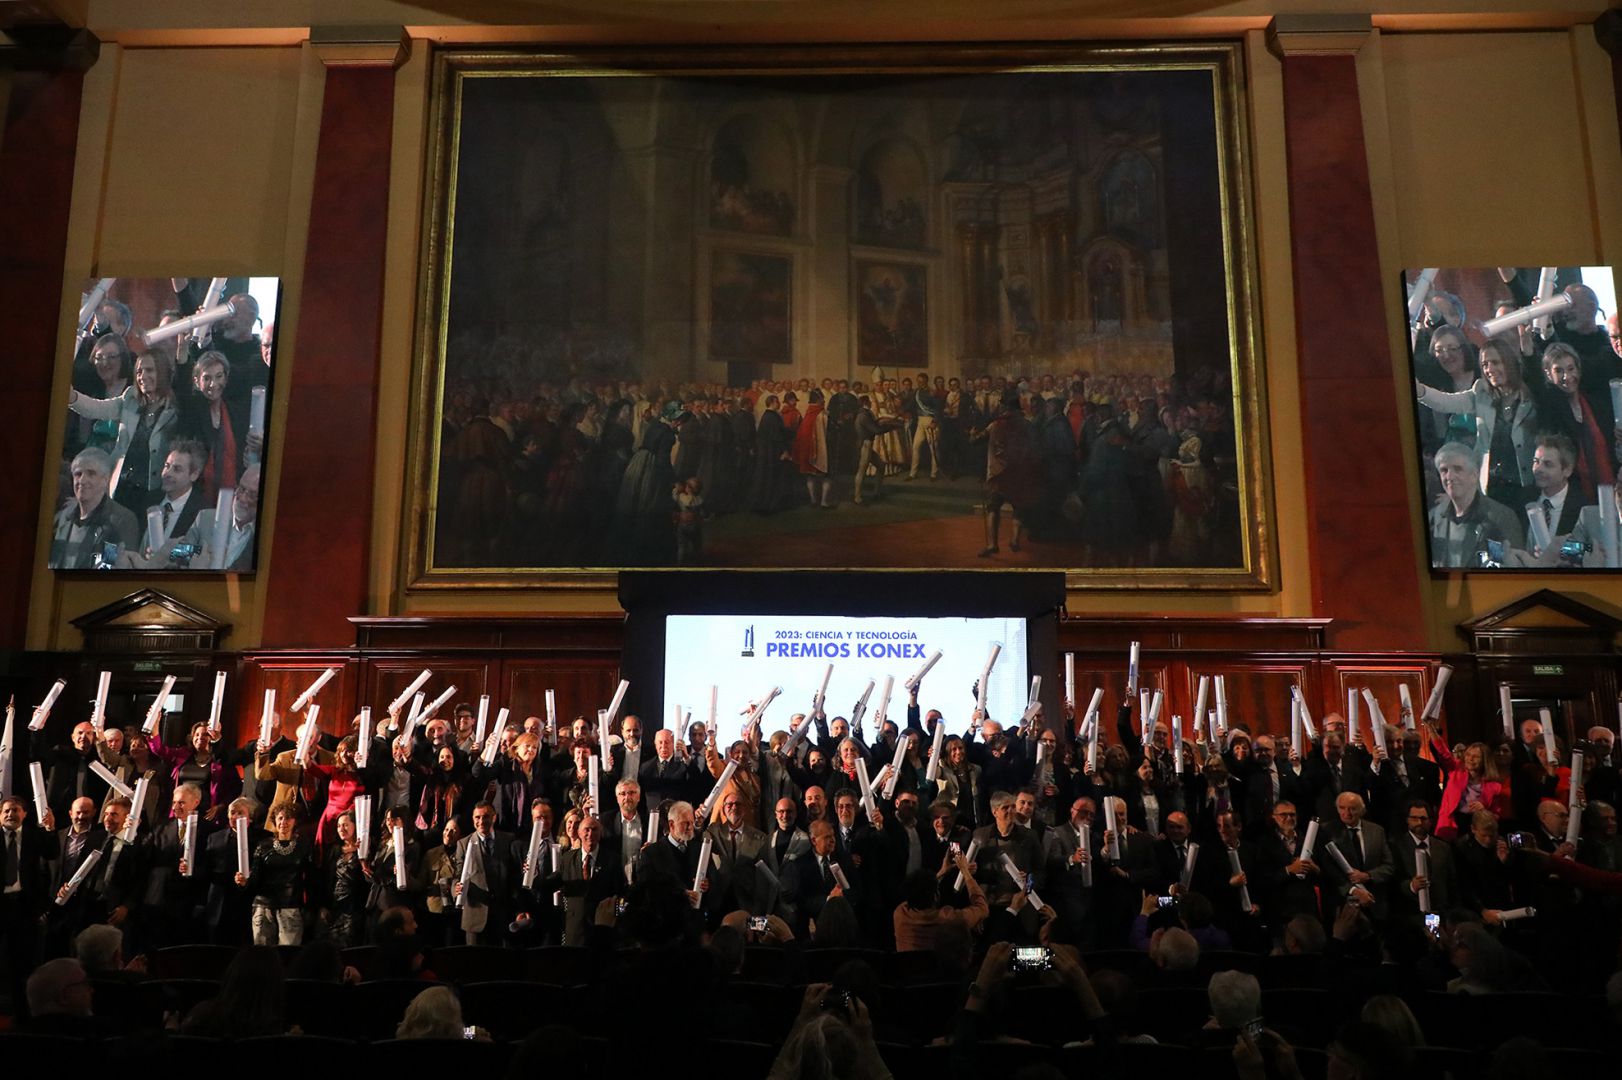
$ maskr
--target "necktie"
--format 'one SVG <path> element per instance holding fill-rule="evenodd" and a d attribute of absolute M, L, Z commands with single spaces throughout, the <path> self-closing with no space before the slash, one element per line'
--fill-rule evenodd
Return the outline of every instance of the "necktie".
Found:
<path fill-rule="evenodd" d="M 68 854 L 70 860 L 77 860 L 84 846 L 86 838 L 86 834 L 74 832 L 70 834 L 69 850 Z"/>
<path fill-rule="evenodd" d="M 831 888 L 832 880 L 831 872 L 826 857 L 820 858 L 822 883 L 825 889 Z"/>
<path fill-rule="evenodd" d="M 1351 839 L 1351 846 L 1357 857 L 1357 863 L 1359 867 L 1363 864 L 1364 850 L 1361 842 L 1360 829 L 1355 826 L 1348 831 Z"/>
<path fill-rule="evenodd" d="M 18 845 L 18 832 L 9 830 L 6 834 L 6 864 L 4 874 L 4 886 L 8 888 L 17 884 L 20 876 L 20 853 Z"/>
<path fill-rule="evenodd" d="M 172 502 L 165 500 L 162 507 L 162 524 L 166 535 L 168 533 L 174 513 L 174 508 Z"/>
<path fill-rule="evenodd" d="M 588 854 L 583 857 L 583 864 L 582 877 L 586 880 L 590 880 L 592 869 L 592 857 Z"/>
<path fill-rule="evenodd" d="M 1552 531 L 1554 520 L 1552 502 L 1547 498 L 1543 498 L 1541 501 L 1542 512 L 1546 526 Z"/>
<path fill-rule="evenodd" d="M 1279 774 L 1276 764 L 1270 770 L 1273 800 L 1276 802 L 1280 794 L 1280 781 Z"/>
<path fill-rule="evenodd" d="M 1179 867 L 1186 863 L 1186 849 L 1185 845 L 1180 844 L 1176 846 L 1176 856 Z"/>

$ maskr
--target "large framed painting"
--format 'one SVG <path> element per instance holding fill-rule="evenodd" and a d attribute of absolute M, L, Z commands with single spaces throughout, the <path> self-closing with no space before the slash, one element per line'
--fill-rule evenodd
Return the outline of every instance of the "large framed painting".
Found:
<path fill-rule="evenodd" d="M 1411 268 L 1404 272 L 1414 393 L 1421 506 L 1433 574 L 1622 570 L 1622 522 L 1616 493 L 1622 446 L 1622 328 L 1618 328 L 1616 277 L 1609 266 Z"/>
<path fill-rule="evenodd" d="M 604 586 L 620 568 L 1064 570 L 1073 588 L 1271 588 L 1271 505 L 1239 46 L 1196 43 L 1131 47 L 861 47 L 553 53 L 452 50 L 437 55 L 411 446 L 407 588 Z"/>

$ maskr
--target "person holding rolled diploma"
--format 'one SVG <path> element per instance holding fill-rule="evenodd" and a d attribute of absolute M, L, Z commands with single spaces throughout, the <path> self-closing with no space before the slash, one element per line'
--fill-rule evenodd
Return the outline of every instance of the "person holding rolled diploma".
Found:
<path fill-rule="evenodd" d="M 1540 435 L 1537 440 L 1532 462 L 1533 485 L 1525 502 L 1526 546 L 1506 549 L 1503 565 L 1533 568 L 1570 568 L 1583 566 L 1583 553 L 1565 555 L 1562 545 L 1578 527 L 1583 507 L 1593 504 L 1594 497 L 1583 493 L 1573 482 L 1577 451 L 1571 440 L 1562 435 Z"/>
<path fill-rule="evenodd" d="M 1016 886 L 1002 870 L 1000 856 L 1007 853 L 1023 875 L 1038 874 L 1043 871 L 1041 846 L 1030 830 L 1018 824 L 1015 812 L 1015 796 L 1004 790 L 990 796 L 990 809 L 994 823 L 975 831 L 971 839 L 979 845 L 977 860 L 978 878 L 993 908 L 1006 907 L 1012 899 Z M 1040 890 L 1045 882 L 1039 879 L 1034 884 Z"/>
<path fill-rule="evenodd" d="M 423 849 L 410 825 L 410 813 L 405 806 L 392 806 L 383 811 L 383 824 L 373 850 L 373 859 L 361 863 L 362 871 L 369 883 L 366 906 L 372 924 L 386 911 L 395 907 L 416 908 L 422 902 L 424 889 L 422 874 Z M 405 887 L 401 888 L 397 867 L 403 861 L 405 868 Z M 396 847 L 396 836 L 403 841 L 403 855 Z"/>
<path fill-rule="evenodd" d="M 369 883 L 365 876 L 359 854 L 357 824 L 354 811 L 346 811 L 336 818 L 336 835 L 318 856 L 311 888 L 311 906 L 319 910 L 319 917 L 333 940 L 341 949 L 361 944 L 364 936 L 365 912 Z"/>
<path fill-rule="evenodd" d="M 217 569 L 229 572 L 245 572 L 253 570 L 261 467 L 256 464 L 245 469 L 239 478 L 231 500 L 230 520 L 222 526 L 217 525 L 216 518 L 219 511 L 218 496 L 211 497 L 210 504 L 200 511 L 184 541 L 198 550 L 191 563 L 194 569 Z"/>
<path fill-rule="evenodd" d="M 239 797 L 232 800 L 227 809 L 226 827 L 210 832 L 199 849 L 200 871 L 208 882 L 205 909 L 209 943 L 218 945 L 237 946 L 250 944 L 252 932 L 252 898 L 246 889 L 237 885 L 235 879 L 240 869 L 236 836 L 239 821 L 249 822 L 250 845 L 259 838 L 252 824 L 254 806 L 251 798 Z"/>
<path fill-rule="evenodd" d="M 47 862 L 56 847 L 56 838 L 36 822 L 29 821 L 32 811 L 25 795 L 14 793 L 0 799 L 0 948 L 4 949 L 14 996 L 13 1001 L 25 1001 L 25 981 L 40 959 L 41 939 L 41 918 L 50 902 L 50 875 Z"/>
<path fill-rule="evenodd" d="M 304 735 L 307 720 L 299 724 L 292 747 L 272 757 L 268 748 L 256 750 L 254 776 L 261 781 L 274 781 L 276 785 L 272 805 L 291 804 L 299 810 L 298 819 L 307 832 L 313 832 L 323 800 L 322 778 L 311 766 L 330 766 L 334 760 L 334 752 L 320 746 L 320 734 L 313 735 L 306 765 L 299 765 L 297 753 L 298 739 Z M 264 829 L 274 833 L 275 828 L 267 813 Z"/>
<path fill-rule="evenodd" d="M 151 752 L 148 734 L 133 726 L 127 731 L 113 727 L 106 728 L 97 743 L 97 750 L 101 761 L 132 789 L 141 779 L 147 779 L 151 793 L 142 809 L 140 828 L 149 831 L 160 826 L 166 813 L 165 806 L 167 779 L 170 770 Z M 116 795 L 110 788 L 103 807 Z M 235 763 L 227 759 L 227 766 Z"/>
<path fill-rule="evenodd" d="M 1390 837 L 1391 855 L 1394 869 L 1390 897 L 1392 917 L 1416 916 L 1422 912 L 1446 915 L 1457 906 L 1459 897 L 1453 846 L 1434 837 L 1431 832 L 1434 811 L 1424 799 L 1409 799 L 1404 809 L 1405 826 Z"/>
<path fill-rule="evenodd" d="M 141 848 L 125 831 L 131 810 L 131 801 L 115 794 L 102 805 L 100 818 L 103 832 L 102 856 L 89 879 L 81 886 L 93 908 L 89 920 L 124 927 L 130 926 L 130 915 L 138 906 L 146 875 Z M 156 804 L 157 798 L 150 794 L 147 798 Z"/>
<path fill-rule="evenodd" d="M 217 822 L 223 819 L 227 805 L 240 791 L 240 781 L 235 771 L 217 751 L 220 733 L 210 731 L 206 722 L 199 721 L 191 726 L 186 746 L 180 747 L 166 747 L 161 739 L 162 723 L 147 737 L 149 751 L 168 766 L 170 785 L 176 787 L 185 784 L 195 785 L 204 797 L 198 812 L 209 822 Z"/>
<path fill-rule="evenodd" d="M 602 846 L 602 824 L 594 817 L 588 816 L 581 819 L 577 832 L 577 844 L 559 854 L 552 873 L 536 880 L 535 891 L 544 896 L 561 892 L 564 906 L 562 942 L 563 946 L 584 947 L 588 945 L 597 907 L 605 899 L 623 894 L 627 886 L 623 868 L 617 854 Z"/>
<path fill-rule="evenodd" d="M 1088 948 L 1096 944 L 1095 926 L 1090 914 L 1092 905 L 1094 859 L 1093 831 L 1096 824 L 1096 803 L 1093 797 L 1082 796 L 1074 799 L 1069 807 L 1067 820 L 1050 830 L 1046 856 L 1047 869 L 1045 877 L 1048 889 L 1053 894 L 1049 899 L 1059 913 L 1064 925 L 1082 938 L 1077 944 Z M 966 842 L 961 851 L 968 851 Z"/>
<path fill-rule="evenodd" d="M 88 796 L 100 804 L 107 796 L 111 787 L 91 770 L 89 765 L 98 759 L 97 731 L 87 720 L 73 724 L 68 744 L 52 745 L 46 727 L 31 732 L 28 759 L 41 764 L 47 775 L 47 802 L 55 817 L 67 820 L 70 805 L 74 799 Z M 20 754 L 14 766 L 14 776 L 25 776 L 23 759 Z"/>
<path fill-rule="evenodd" d="M 642 763 L 638 779 L 643 799 L 648 807 L 655 807 L 668 800 L 684 800 L 690 797 L 694 784 L 694 773 L 691 761 L 679 755 L 675 733 L 666 727 L 654 733 L 652 758 Z"/>
<path fill-rule="evenodd" d="M 743 800 L 735 790 L 722 795 L 720 802 L 722 818 L 704 831 L 712 843 L 711 887 L 706 906 L 713 917 L 720 918 L 735 910 L 747 910 L 752 915 L 770 914 L 767 905 L 768 883 L 757 873 L 755 864 L 763 859 L 766 853 L 766 834 L 744 818 Z"/>
<path fill-rule="evenodd" d="M 1301 823 L 1296 803 L 1284 799 L 1274 805 L 1269 822 L 1250 832 L 1255 846 L 1257 879 L 1250 884 L 1253 900 L 1263 908 L 1265 922 L 1274 936 L 1279 937 L 1292 918 L 1304 915 L 1316 920 L 1322 917 L 1318 897 L 1318 887 L 1321 877 L 1319 862 L 1321 824 L 1313 821 Z"/>
<path fill-rule="evenodd" d="M 968 748 L 962 739 L 952 735 L 943 742 L 943 763 L 936 776 L 938 798 L 949 801 L 955 808 L 957 826 L 970 832 L 990 822 L 989 793 L 983 782 L 981 767 L 970 759 Z"/>
<path fill-rule="evenodd" d="M 1309 755 L 1302 767 L 1302 783 L 1314 816 L 1328 820 L 1335 816 L 1335 800 L 1342 792 L 1356 793 L 1366 805 L 1369 797 L 1371 771 L 1358 756 L 1348 751 L 1343 734 L 1325 729 L 1320 740 L 1320 753 Z M 1377 719 L 1370 717 L 1370 724 L 1376 723 Z"/>
<path fill-rule="evenodd" d="M 1336 824 L 1327 830 L 1329 845 L 1317 859 L 1325 874 L 1325 904 L 1338 910 L 1344 903 L 1356 904 L 1378 924 L 1383 923 L 1388 909 L 1387 895 L 1396 872 L 1384 828 L 1365 819 L 1366 803 L 1360 794 L 1346 790 L 1335 801 Z M 1320 845 L 1326 841 L 1320 834 Z"/>
<path fill-rule="evenodd" d="M 536 734 L 525 732 L 514 737 L 509 754 L 496 756 L 493 764 L 485 765 L 481 757 L 474 757 L 472 764 L 473 787 L 483 792 L 492 781 L 497 785 L 498 828 L 516 835 L 528 836 L 528 808 L 533 800 L 546 794 L 547 778 L 540 757 L 540 739 Z M 600 786 L 606 787 L 609 781 L 603 777 Z M 597 813 L 604 813 L 604 808 L 596 808 Z"/>
<path fill-rule="evenodd" d="M 1200 845 L 1191 887 L 1211 900 L 1214 911 L 1213 922 L 1226 933 L 1237 948 L 1255 950 L 1263 949 L 1267 943 L 1266 920 L 1272 916 L 1261 901 L 1266 892 L 1262 855 L 1257 844 L 1245 838 L 1241 814 L 1236 810 L 1224 810 L 1215 816 L 1215 838 Z"/>
<path fill-rule="evenodd" d="M 1504 506 L 1518 506 L 1524 501 L 1521 497 L 1532 482 L 1531 464 L 1539 421 L 1537 405 L 1532 391 L 1524 381 L 1519 345 L 1513 338 L 1503 335 L 1489 338 L 1480 349 L 1482 375 L 1468 391 L 1449 393 L 1415 382 L 1418 403 L 1434 412 L 1471 414 L 1477 421 L 1476 449 L 1487 473 L 1484 490 L 1487 497 Z"/>
<path fill-rule="evenodd" d="M 785 881 L 785 891 L 794 897 L 800 923 L 795 929 L 796 936 L 804 937 L 809 924 L 821 916 L 824 905 L 831 897 L 844 896 L 854 907 L 860 898 L 861 885 L 850 857 L 839 851 L 834 826 L 827 821 L 814 821 L 810 828 L 811 851 L 793 864 L 792 883 Z M 852 889 L 847 891 L 840 881 L 840 877 L 851 883 Z"/>
<path fill-rule="evenodd" d="M 719 822 L 722 817 L 722 801 L 728 794 L 736 794 L 740 801 L 743 820 L 752 823 L 760 820 L 761 785 L 756 769 L 756 748 L 749 740 L 739 739 L 730 745 L 724 758 L 715 748 L 705 745 L 704 763 L 710 777 L 716 782 L 721 778 L 729 762 L 735 762 L 737 767 L 733 772 L 726 787 L 711 800 L 710 822 Z"/>
<path fill-rule="evenodd" d="M 1526 828 L 1537 821 L 1541 802 L 1546 799 L 1557 800 L 1564 804 L 1568 801 L 1571 781 L 1570 762 L 1563 739 L 1549 738 L 1546 731 L 1530 749 L 1530 758 L 1516 770 L 1511 786 L 1514 821 L 1521 827 Z M 1549 748 L 1551 743 L 1555 750 L 1551 756 Z"/>
<path fill-rule="evenodd" d="M 701 843 L 697 837 L 695 810 L 690 803 L 679 801 L 668 806 L 664 822 L 665 835 L 662 840 L 648 844 L 638 858 L 635 868 L 635 880 L 642 882 L 654 875 L 662 875 L 680 881 L 684 890 L 689 891 L 689 899 L 695 899 L 690 889 L 697 875 Z M 710 887 L 707 875 L 699 890 L 706 893 Z"/>
<path fill-rule="evenodd" d="M 94 900 L 82 882 L 69 894 L 68 883 L 93 852 L 99 852 L 107 838 L 97 820 L 97 803 L 88 797 L 80 797 L 71 802 L 67 827 L 54 831 L 53 873 L 50 884 L 51 895 L 57 902 L 47 914 L 47 950 L 54 956 L 68 953 L 73 937 L 89 923 Z"/>
<path fill-rule="evenodd" d="M 142 865 L 147 869 L 139 916 L 143 945 L 155 948 L 203 941 L 205 925 L 202 917 L 206 901 L 206 876 L 199 873 L 183 874 L 188 816 L 197 811 L 203 794 L 196 784 L 185 783 L 176 788 L 171 796 L 170 816 L 159 829 L 142 837 Z M 194 851 L 206 851 L 207 819 L 199 815 L 197 819 L 202 836 L 198 836 Z"/>
<path fill-rule="evenodd" d="M 1107 947 L 1122 944 L 1140 907 L 1143 892 L 1154 889 L 1158 882 L 1153 837 L 1131 824 L 1126 799 L 1105 793 L 1099 804 L 1100 811 L 1090 830 L 1095 850 L 1092 854 L 1093 902 L 1092 908 L 1100 946 Z M 978 860 L 983 867 L 988 859 L 983 849 Z"/>
<path fill-rule="evenodd" d="M 385 761 L 369 761 L 367 769 L 359 769 L 356 763 L 357 737 L 350 735 L 340 739 L 329 761 L 312 760 L 307 767 L 309 773 L 325 783 L 326 794 L 325 805 L 315 830 L 315 856 L 318 862 L 324 861 L 326 850 L 338 840 L 338 818 L 347 813 L 352 813 L 355 799 L 361 795 L 376 794 L 381 788 L 387 772 Z"/>
<path fill-rule="evenodd" d="M 261 840 L 253 852 L 249 874 L 235 873 L 233 882 L 251 898 L 251 922 L 253 943 L 257 945 L 302 945 L 305 931 L 305 910 L 314 872 L 313 849 L 309 840 L 299 835 L 299 808 L 293 803 L 283 803 L 272 807 L 268 817 L 273 833 L 271 837 Z"/>
<path fill-rule="evenodd" d="M 509 925 L 513 893 L 518 881 L 518 861 L 513 854 L 514 835 L 496 831 L 496 808 L 490 802 L 479 802 L 473 809 L 473 831 L 458 842 L 454 859 L 459 875 L 452 885 L 452 899 L 461 898 L 459 923 L 467 944 L 499 944 Z"/>

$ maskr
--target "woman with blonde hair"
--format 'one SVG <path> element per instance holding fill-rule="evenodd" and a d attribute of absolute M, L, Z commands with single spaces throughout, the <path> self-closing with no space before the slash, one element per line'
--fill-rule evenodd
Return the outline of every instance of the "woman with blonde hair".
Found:
<path fill-rule="evenodd" d="M 1445 742 L 1427 721 L 1421 728 L 1430 741 L 1435 759 L 1444 776 L 1444 793 L 1437 819 L 1436 836 L 1451 841 L 1470 829 L 1470 815 L 1479 810 L 1488 810 L 1502 817 L 1503 804 L 1507 803 L 1507 786 L 1501 781 L 1495 757 L 1485 743 L 1475 742 L 1466 747 L 1461 758 L 1456 758 Z"/>
<path fill-rule="evenodd" d="M 440 986 L 424 990 L 409 1003 L 394 1036 L 399 1039 L 461 1039 L 464 1035 L 464 1024 L 459 1000 L 451 988 Z"/>
<path fill-rule="evenodd" d="M 1536 402 L 1524 380 L 1519 343 L 1505 334 L 1489 338 L 1480 351 L 1482 375 L 1469 389 L 1453 392 L 1440 391 L 1415 380 L 1418 402 L 1435 412 L 1473 415 L 1476 428 L 1475 451 L 1483 461 L 1482 474 L 1485 495 L 1511 508 L 1522 506 L 1524 491 L 1533 485 L 1532 462 L 1539 426 Z"/>
<path fill-rule="evenodd" d="M 1361 1021 L 1378 1026 L 1393 1035 L 1405 1046 L 1412 1048 L 1422 1048 L 1427 1046 L 1421 1026 L 1410 1008 L 1399 996 L 1389 994 L 1371 996 L 1366 1002 L 1361 1012 Z"/>

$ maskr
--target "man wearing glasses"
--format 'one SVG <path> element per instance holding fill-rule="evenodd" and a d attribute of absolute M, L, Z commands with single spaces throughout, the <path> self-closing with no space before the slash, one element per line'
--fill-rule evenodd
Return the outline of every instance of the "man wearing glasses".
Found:
<path fill-rule="evenodd" d="M 1411 916 L 1422 912 L 1421 899 L 1429 899 L 1424 913 L 1444 914 L 1456 906 L 1458 894 L 1454 853 L 1449 843 L 1436 841 L 1431 834 L 1434 814 L 1427 800 L 1413 797 L 1406 803 L 1405 827 L 1391 838 L 1390 847 L 1395 871 L 1389 899 L 1392 916 Z M 1417 851 L 1426 852 L 1426 873 L 1419 872 Z"/>

